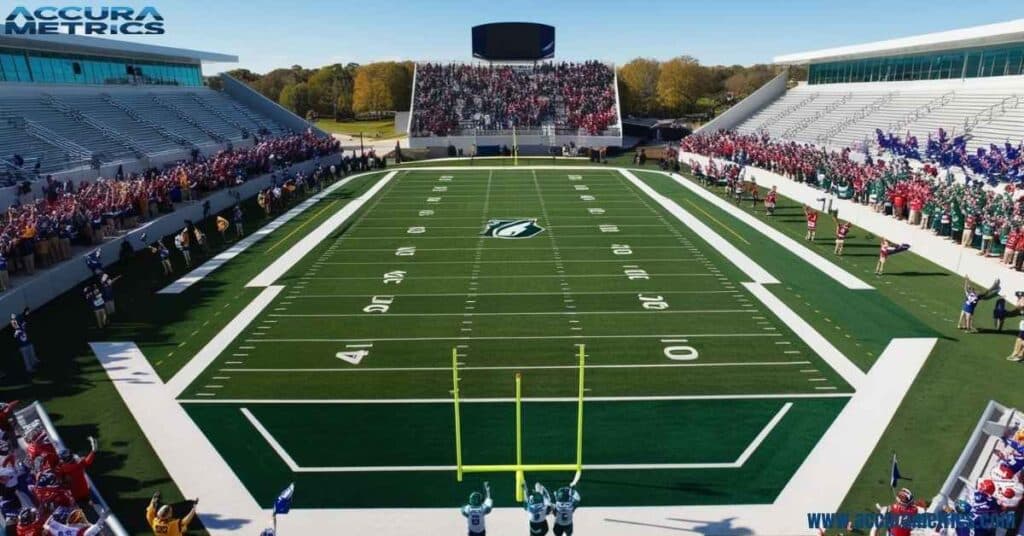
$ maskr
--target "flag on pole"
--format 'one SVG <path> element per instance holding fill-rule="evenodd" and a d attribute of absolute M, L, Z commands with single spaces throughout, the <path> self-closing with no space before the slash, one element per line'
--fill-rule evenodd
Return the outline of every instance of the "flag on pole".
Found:
<path fill-rule="evenodd" d="M 294 490 L 294 483 L 292 483 L 279 494 L 274 503 L 274 516 L 281 514 L 286 514 L 290 511 Z"/>
<path fill-rule="evenodd" d="M 899 470 L 897 457 L 894 451 L 892 458 L 891 466 L 890 487 L 895 489 L 898 485 L 898 481 L 901 479 L 910 481 L 912 479 L 902 476 Z"/>

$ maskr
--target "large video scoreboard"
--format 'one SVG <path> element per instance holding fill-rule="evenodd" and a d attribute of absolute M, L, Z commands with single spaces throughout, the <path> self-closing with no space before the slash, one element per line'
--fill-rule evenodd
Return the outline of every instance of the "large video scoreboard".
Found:
<path fill-rule="evenodd" d="M 493 61 L 531 61 L 554 58 L 555 49 L 555 27 L 537 23 L 511 22 L 503 22 L 479 25 L 472 28 L 473 57 Z"/>

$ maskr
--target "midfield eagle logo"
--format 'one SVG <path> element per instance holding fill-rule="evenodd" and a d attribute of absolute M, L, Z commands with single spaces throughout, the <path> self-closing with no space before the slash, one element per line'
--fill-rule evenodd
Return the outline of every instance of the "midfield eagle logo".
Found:
<path fill-rule="evenodd" d="M 487 237 L 510 239 L 530 238 L 544 231 L 544 228 L 538 225 L 535 219 L 492 219 L 487 222 L 485 229 L 482 234 Z"/>

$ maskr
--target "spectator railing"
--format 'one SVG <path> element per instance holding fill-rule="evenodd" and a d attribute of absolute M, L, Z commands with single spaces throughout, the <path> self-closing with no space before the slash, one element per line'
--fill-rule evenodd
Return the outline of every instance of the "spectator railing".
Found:
<path fill-rule="evenodd" d="M 1010 428 L 1021 425 L 1022 416 L 1016 409 L 1005 406 L 995 401 L 989 401 L 962 452 L 939 491 L 933 499 L 928 510 L 934 513 L 949 505 L 952 500 L 969 499 L 978 478 L 988 473 L 1000 461 L 993 453 L 999 442 L 999 438 L 1005 435 Z"/>
<path fill-rule="evenodd" d="M 48 414 L 39 402 L 33 402 L 32 404 L 14 413 L 18 425 L 21 430 L 27 430 L 39 426 L 43 427 L 51 441 L 58 450 L 62 447 L 67 447 L 62 441 Z M 97 515 L 104 511 L 109 513 L 103 532 L 104 536 L 129 536 L 128 532 L 114 515 L 94 484 L 91 478 L 85 475 L 90 487 L 91 501 L 94 506 Z"/>

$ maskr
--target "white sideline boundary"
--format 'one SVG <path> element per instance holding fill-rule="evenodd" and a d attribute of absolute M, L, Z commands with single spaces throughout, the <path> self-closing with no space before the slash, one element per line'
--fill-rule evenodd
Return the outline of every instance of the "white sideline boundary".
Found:
<path fill-rule="evenodd" d="M 756 297 L 801 339 L 812 349 L 855 390 L 859 390 L 865 379 L 866 375 L 822 335 L 781 300 L 769 291 L 762 285 L 755 283 L 741 283 L 745 288 Z"/>
<path fill-rule="evenodd" d="M 676 174 L 669 174 L 661 172 L 691 192 L 737 219 L 799 257 L 806 262 L 845 287 L 852 290 L 871 290 L 875 288 L 797 241 L 766 224 L 739 208 L 727 202 L 713 193 Z"/>
<path fill-rule="evenodd" d="M 167 388 L 176 396 L 185 390 L 235 339 L 280 293 L 285 288 L 282 286 L 270 286 L 266 288 L 235 317 L 188 362 L 175 374 L 167 384 Z"/>
<path fill-rule="evenodd" d="M 296 217 L 333 192 L 354 180 L 381 171 L 375 171 L 353 175 L 335 183 L 318 193 L 307 199 L 236 243 L 157 292 L 159 294 L 179 294 L 246 250 Z"/>
<path fill-rule="evenodd" d="M 377 472 L 433 472 L 456 471 L 457 467 L 453 465 L 397 466 L 300 466 L 248 408 L 243 407 L 239 410 L 285 464 L 295 473 L 354 473 Z M 779 423 L 793 406 L 793 402 L 786 402 L 766 424 L 733 462 L 683 463 L 594 464 L 584 464 L 583 470 L 676 470 L 699 469 L 737 469 L 742 467 Z"/>
<path fill-rule="evenodd" d="M 765 284 L 773 284 L 780 282 L 749 257 L 697 218 L 673 201 L 658 193 L 628 170 L 620 169 L 620 173 L 632 184 L 657 203 L 731 261 L 754 282 Z"/>
<path fill-rule="evenodd" d="M 391 171 L 360 196 L 352 200 L 315 229 L 304 237 L 248 283 L 246 287 L 267 287 L 271 285 L 286 273 L 297 263 L 332 233 L 343 223 L 351 217 L 397 175 L 398 171 Z"/>
<path fill-rule="evenodd" d="M 204 434 L 184 410 L 136 345 L 129 342 L 97 343 L 89 343 L 111 381 L 170 476 L 186 498 L 200 498 L 202 503 L 198 509 L 198 516 L 211 536 L 258 532 L 269 518 Z"/>

